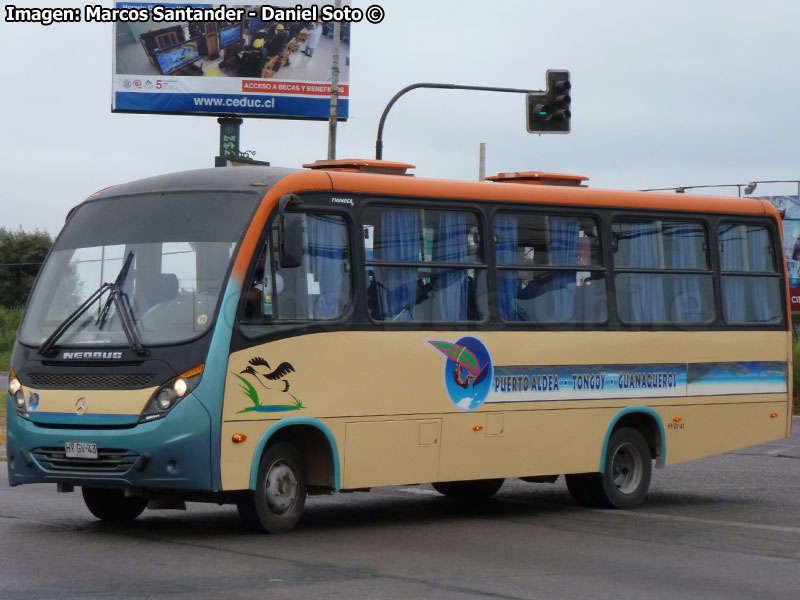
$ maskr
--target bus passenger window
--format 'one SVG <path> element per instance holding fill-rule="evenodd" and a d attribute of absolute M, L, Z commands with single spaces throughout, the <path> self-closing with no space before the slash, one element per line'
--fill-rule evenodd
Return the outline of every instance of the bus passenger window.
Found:
<path fill-rule="evenodd" d="M 776 266 L 776 253 L 768 230 L 765 226 L 725 223 L 719 227 L 722 303 L 724 320 L 730 324 L 765 324 L 781 322 L 783 309 L 781 300 L 780 285 L 781 277 Z"/>
<path fill-rule="evenodd" d="M 617 306 L 620 318 L 624 322 L 642 324 L 674 323 L 699 324 L 711 322 L 715 316 L 713 282 L 708 255 L 707 233 L 704 226 L 699 223 L 659 220 L 616 221 L 612 226 L 613 236 Z"/>
<path fill-rule="evenodd" d="M 477 215 L 468 212 L 373 206 L 364 211 L 364 236 L 367 284 L 367 304 L 371 318 L 380 321 L 450 322 L 457 321 L 480 321 L 486 316 L 486 267 L 481 245 Z"/>
<path fill-rule="evenodd" d="M 604 322 L 607 317 L 605 282 L 597 225 L 594 219 L 575 216 L 552 216 L 528 213 L 507 214 L 503 212 L 495 217 L 494 224 L 498 287 L 497 294 L 500 317 L 508 322 L 562 323 L 573 322 L 595 323 Z"/>
<path fill-rule="evenodd" d="M 249 286 L 244 316 L 245 321 L 272 320 L 292 321 L 327 320 L 338 318 L 349 303 L 351 294 L 350 267 L 347 226 L 342 217 L 322 214 L 302 214 L 303 243 L 304 247 L 302 263 L 298 267 L 280 268 L 277 224 L 273 227 L 268 244 L 262 250 Z"/>

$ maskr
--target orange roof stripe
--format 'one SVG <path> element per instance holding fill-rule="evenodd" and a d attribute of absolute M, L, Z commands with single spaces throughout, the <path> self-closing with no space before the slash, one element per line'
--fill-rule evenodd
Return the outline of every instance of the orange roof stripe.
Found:
<path fill-rule="evenodd" d="M 531 186 L 525 184 L 457 181 L 451 180 L 414 178 L 329 171 L 335 190 L 375 194 L 420 197 L 434 197 L 501 202 L 515 202 L 643 209 L 752 214 L 765 214 L 765 208 L 760 200 L 745 198 L 608 190 L 563 186 Z"/>

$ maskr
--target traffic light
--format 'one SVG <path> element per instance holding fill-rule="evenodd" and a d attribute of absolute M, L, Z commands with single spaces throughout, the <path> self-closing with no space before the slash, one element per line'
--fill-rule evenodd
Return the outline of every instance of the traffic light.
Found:
<path fill-rule="evenodd" d="M 527 130 L 531 133 L 569 133 L 571 116 L 570 107 L 571 102 L 569 72 L 565 70 L 548 70 L 546 74 L 547 82 L 546 92 L 531 92 L 527 94 Z"/>

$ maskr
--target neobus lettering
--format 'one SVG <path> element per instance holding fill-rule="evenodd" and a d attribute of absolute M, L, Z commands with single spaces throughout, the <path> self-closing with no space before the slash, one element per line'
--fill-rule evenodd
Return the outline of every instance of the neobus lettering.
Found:
<path fill-rule="evenodd" d="M 66 360 L 73 359 L 122 359 L 122 352 L 117 351 L 113 352 L 91 352 L 86 351 L 82 352 L 62 352 L 62 359 Z"/>

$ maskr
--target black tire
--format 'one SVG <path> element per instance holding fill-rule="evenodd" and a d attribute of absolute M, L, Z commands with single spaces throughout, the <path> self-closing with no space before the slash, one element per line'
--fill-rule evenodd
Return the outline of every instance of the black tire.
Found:
<path fill-rule="evenodd" d="M 260 461 L 257 478 L 256 490 L 245 492 L 236 504 L 241 519 L 248 529 L 261 533 L 281 533 L 291 530 L 300 518 L 304 508 L 307 490 L 307 478 L 303 457 L 294 445 L 283 441 L 268 448 Z"/>
<path fill-rule="evenodd" d="M 593 491 L 600 485 L 596 480 L 600 478 L 600 473 L 587 473 L 585 474 L 571 474 L 565 475 L 565 479 L 569 493 L 578 504 L 589 507 L 600 506 L 599 502 L 595 498 Z"/>
<path fill-rule="evenodd" d="M 604 472 L 566 475 L 566 480 L 569 492 L 578 503 L 587 506 L 620 509 L 631 509 L 641 504 L 648 492 L 652 471 L 652 460 L 646 440 L 636 429 L 624 427 L 614 432 L 610 437 L 604 462 Z"/>
<path fill-rule="evenodd" d="M 125 497 L 123 489 L 92 488 L 82 487 L 82 493 L 86 506 L 93 515 L 103 521 L 119 523 L 134 521 L 144 510 L 148 502 L 147 498 L 139 497 Z"/>
<path fill-rule="evenodd" d="M 451 498 L 463 500 L 478 500 L 485 499 L 495 494 L 503 485 L 504 479 L 494 479 L 441 482 L 432 483 L 433 488 L 440 493 Z"/>

